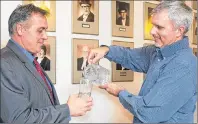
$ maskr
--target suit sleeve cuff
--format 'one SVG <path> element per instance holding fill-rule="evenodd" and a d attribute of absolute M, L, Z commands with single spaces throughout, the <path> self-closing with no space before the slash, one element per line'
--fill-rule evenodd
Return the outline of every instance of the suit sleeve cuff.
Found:
<path fill-rule="evenodd" d="M 70 110 L 68 104 L 64 104 L 56 106 L 56 109 L 61 110 L 62 110 L 62 114 L 63 112 L 64 114 L 67 118 L 68 122 L 71 121 Z"/>

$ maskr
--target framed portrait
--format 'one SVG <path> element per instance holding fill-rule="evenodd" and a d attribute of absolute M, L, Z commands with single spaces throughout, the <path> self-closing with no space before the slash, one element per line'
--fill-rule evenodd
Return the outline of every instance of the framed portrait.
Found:
<path fill-rule="evenodd" d="M 54 85 L 56 82 L 56 37 L 54 36 L 48 36 L 48 40 L 45 40 L 43 45 L 41 47 L 41 51 L 35 55 L 36 58 L 38 62 L 41 66 L 43 69 L 47 74 L 51 80 Z"/>
<path fill-rule="evenodd" d="M 197 0 L 193 0 L 192 3 L 192 8 L 196 10 L 197 10 Z"/>
<path fill-rule="evenodd" d="M 196 57 L 197 55 L 197 48 L 193 48 L 193 52 Z"/>
<path fill-rule="evenodd" d="M 129 81 L 133 81 L 134 79 L 134 72 L 126 68 L 121 66 L 121 64 L 119 64 L 112 62 L 112 80 L 113 82 L 117 82 L 122 81 L 122 82 L 126 81 L 125 82 Z M 134 48 L 134 43 L 132 42 L 114 41 L 112 41 L 112 45 L 115 45 L 125 47 L 129 49 L 132 48 Z"/>
<path fill-rule="evenodd" d="M 123 37 L 133 37 L 133 25 L 134 9 L 134 1 L 117 0 L 116 1 L 112 1 L 112 36 Z"/>
<path fill-rule="evenodd" d="M 82 73 L 84 69 L 88 64 L 87 58 L 88 54 L 88 53 L 91 49 L 99 47 L 99 42 L 98 40 L 86 39 L 78 39 L 74 38 L 72 42 L 73 42 L 72 48 L 73 52 L 71 53 L 73 53 L 72 58 L 73 56 L 72 61 L 73 67 L 72 72 L 73 74 L 72 79 L 73 79 L 72 83 L 75 84 L 79 84 L 80 80 L 81 76 L 82 78 Z"/>
<path fill-rule="evenodd" d="M 50 13 L 47 17 L 48 24 L 48 28 L 47 31 L 54 32 L 56 31 L 56 1 L 53 1 L 49 0 L 51 1 L 43 0 L 39 1 L 33 0 L 23 0 L 23 4 L 29 4 L 31 3 L 38 7 L 39 7 L 49 12 Z"/>
<path fill-rule="evenodd" d="M 193 21 L 193 29 L 192 27 L 193 31 L 192 29 L 193 33 L 193 44 L 197 44 L 197 32 L 198 34 L 197 25 L 197 13 L 192 14 L 194 15 L 193 18 L 194 16 Z"/>
<path fill-rule="evenodd" d="M 95 0 L 74 0 L 76 1 L 71 1 L 73 2 L 72 15 L 72 31 L 73 33 L 86 34 L 98 35 L 99 33 L 99 1 Z"/>
<path fill-rule="evenodd" d="M 150 34 L 151 28 L 152 30 L 152 25 L 151 21 L 152 17 L 151 14 L 152 10 L 158 5 L 152 3 L 146 2 L 144 2 L 144 15 L 143 13 L 144 17 L 144 39 L 147 40 L 152 40 L 152 36 Z"/>

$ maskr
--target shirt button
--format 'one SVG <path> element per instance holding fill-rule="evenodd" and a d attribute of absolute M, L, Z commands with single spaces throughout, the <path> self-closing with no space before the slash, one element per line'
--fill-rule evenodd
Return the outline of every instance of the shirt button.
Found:
<path fill-rule="evenodd" d="M 160 59 L 157 60 L 160 61 Z"/>

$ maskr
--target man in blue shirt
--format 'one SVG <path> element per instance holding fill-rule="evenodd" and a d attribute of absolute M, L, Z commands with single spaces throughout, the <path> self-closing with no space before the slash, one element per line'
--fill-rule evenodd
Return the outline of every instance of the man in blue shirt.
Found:
<path fill-rule="evenodd" d="M 180 1 L 164 1 L 159 4 L 153 11 L 152 20 L 153 27 L 151 33 L 155 41 L 155 45 L 148 46 L 140 48 L 128 49 L 123 47 L 117 46 L 109 46 L 111 47 L 104 46 L 91 50 L 88 59 L 88 63 L 96 63 L 100 59 L 104 57 L 111 61 L 113 61 L 120 64 L 124 67 L 132 70 L 138 72 L 142 72 L 147 74 L 140 91 L 138 96 L 132 94 L 127 91 L 122 87 L 112 83 L 99 87 L 106 89 L 106 91 L 113 95 L 118 96 L 121 103 L 126 109 L 134 115 L 134 123 L 193 123 L 195 108 L 197 107 L 195 106 L 197 99 L 197 58 L 193 54 L 192 50 L 189 46 L 189 41 L 187 36 L 185 36 L 191 25 L 193 17 L 192 16 L 192 9 L 185 4 L 184 2 Z"/>
<path fill-rule="evenodd" d="M 11 38 L 5 48 L 4 47 L 1 51 L 1 110 L 0 121 L 6 123 L 20 123 L 18 124 L 27 123 L 67 123 L 71 120 L 71 116 L 80 116 L 84 115 L 87 111 L 91 110 L 92 105 L 93 105 L 91 97 L 85 100 L 86 99 L 79 98 L 77 94 L 71 95 L 68 100 L 65 104 L 60 105 L 55 89 L 46 73 L 45 73 L 36 60 L 33 55 L 40 52 L 42 46 L 45 40 L 47 40 L 46 30 L 48 27 L 46 16 L 48 15 L 48 12 L 35 6 L 32 3 L 27 5 L 21 5 L 16 8 L 11 14 L 8 22 L 9 26 L 9 34 Z"/>

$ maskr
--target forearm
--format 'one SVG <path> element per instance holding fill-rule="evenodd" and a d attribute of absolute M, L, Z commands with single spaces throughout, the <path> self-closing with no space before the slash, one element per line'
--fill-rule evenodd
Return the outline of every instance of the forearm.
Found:
<path fill-rule="evenodd" d="M 31 107 L 31 104 L 28 104 L 26 107 L 25 105 L 21 106 L 16 104 L 17 108 L 16 107 L 12 110 L 10 109 L 6 109 L 6 107 L 5 105 L 1 105 L 1 117 L 4 122 L 15 123 L 69 123 L 69 122 L 71 119 L 68 106 L 66 104 L 54 106 L 50 106 L 43 108 L 35 108 Z"/>
<path fill-rule="evenodd" d="M 48 107 L 36 109 L 32 109 L 30 108 L 24 112 L 24 115 L 21 115 L 18 119 L 19 122 L 21 122 L 21 120 L 24 120 L 26 124 L 27 123 L 69 123 L 69 122 L 71 119 L 68 105 L 67 104 L 63 104 L 63 105 L 50 106 Z"/>
<path fill-rule="evenodd" d="M 124 67 L 137 72 L 142 72 L 146 73 L 148 69 L 149 63 L 150 62 L 148 57 L 149 56 L 145 54 L 148 53 L 145 48 L 128 49 L 128 48 L 117 46 L 109 46 L 109 51 L 105 56 L 108 60 L 113 61 L 120 64 Z"/>
<path fill-rule="evenodd" d="M 119 96 L 119 100 L 124 107 L 126 109 L 130 112 L 135 116 L 137 117 L 137 113 L 138 115 L 137 111 L 140 106 L 144 105 L 142 97 L 136 96 L 132 94 L 125 90 L 124 90 L 120 92 L 118 98 Z M 137 104 L 138 103 L 140 104 Z"/>
<path fill-rule="evenodd" d="M 177 111 L 189 101 L 190 101 L 191 104 L 194 104 L 192 99 L 194 99 L 196 95 L 195 85 L 192 83 L 195 81 L 193 81 L 191 73 L 189 69 L 184 67 L 182 68 L 181 66 L 181 68 L 176 71 L 178 72 L 173 73 L 169 73 L 163 74 L 152 88 L 153 89 L 150 89 L 148 93 L 141 96 L 136 96 L 127 92 L 128 91 L 121 91 L 119 94 L 119 99 L 123 106 L 128 110 L 136 117 L 140 120 L 145 123 L 154 123 L 167 122 L 171 120 L 171 119 Z"/>
<path fill-rule="evenodd" d="M 157 123 L 161 122 L 161 117 L 163 116 L 160 116 L 160 112 L 159 110 L 163 111 L 163 107 L 162 109 L 161 106 L 149 106 L 144 102 L 144 98 L 141 96 L 136 96 L 127 92 L 128 91 L 123 91 L 119 93 L 119 99 L 121 103 L 124 107 L 126 109 L 130 112 L 142 122 L 145 123 Z"/>
<path fill-rule="evenodd" d="M 35 103 L 28 98 L 23 88 L 19 82 L 21 81 L 12 78 L 8 78 L 9 76 L 7 76 L 3 73 L 1 73 L 1 105 L 0 103 L 1 109 L 1 118 L 3 122 L 18 123 L 62 123 L 60 122 L 68 123 L 70 120 L 70 113 L 69 108 L 67 104 L 53 106 L 49 104 L 44 104 L 40 106 L 46 106 L 44 107 L 34 107 L 38 105 Z M 40 102 L 42 101 L 37 101 Z"/>

